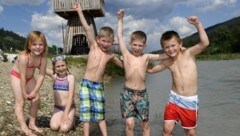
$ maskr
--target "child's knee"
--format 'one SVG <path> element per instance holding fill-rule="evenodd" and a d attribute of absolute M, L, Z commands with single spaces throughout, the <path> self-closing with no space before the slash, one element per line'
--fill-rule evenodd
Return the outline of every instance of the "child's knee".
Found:
<path fill-rule="evenodd" d="M 57 129 L 58 131 L 60 127 L 61 126 L 55 123 L 50 123 L 50 126 L 51 130 L 57 131 Z"/>
<path fill-rule="evenodd" d="M 141 122 L 141 125 L 142 129 L 146 130 L 149 129 L 149 125 L 148 122 Z"/>
<path fill-rule="evenodd" d="M 127 122 L 126 125 L 127 128 L 131 130 L 134 129 L 134 122 Z"/>

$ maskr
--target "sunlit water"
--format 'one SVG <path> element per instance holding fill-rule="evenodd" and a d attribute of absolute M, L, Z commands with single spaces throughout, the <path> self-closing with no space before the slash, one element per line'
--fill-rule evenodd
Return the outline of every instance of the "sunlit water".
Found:
<path fill-rule="evenodd" d="M 198 93 L 200 101 L 199 117 L 197 130 L 197 134 L 201 136 L 234 136 L 239 135 L 240 131 L 240 60 L 226 60 L 222 61 L 198 61 L 199 92 Z M 155 74 L 147 75 L 147 90 L 149 94 L 150 104 L 150 119 L 149 123 L 151 128 L 151 136 L 160 136 L 162 131 L 163 121 L 163 117 L 164 107 L 167 101 L 170 88 L 171 88 L 171 76 L 168 70 Z M 108 133 L 109 136 L 125 136 L 125 122 L 121 117 L 119 99 L 119 95 L 122 88 L 124 79 L 121 77 L 113 79 L 105 86 L 106 106 L 106 117 Z M 174 135 L 179 136 L 183 136 L 184 132 L 182 128 L 179 123 L 175 127 L 174 131 Z M 142 131 L 138 123 L 136 121 L 135 128 L 135 136 L 142 136 Z"/>

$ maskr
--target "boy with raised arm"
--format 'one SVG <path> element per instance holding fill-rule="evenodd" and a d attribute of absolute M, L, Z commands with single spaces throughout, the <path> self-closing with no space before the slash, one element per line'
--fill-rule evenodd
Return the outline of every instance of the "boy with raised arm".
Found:
<path fill-rule="evenodd" d="M 181 52 L 182 42 L 177 32 L 173 31 L 168 31 L 164 33 L 161 38 L 161 44 L 164 51 L 170 58 L 163 61 L 159 64 L 148 70 L 149 73 L 153 73 L 161 71 L 166 68 L 170 70 L 172 77 L 172 88 L 170 92 L 168 104 L 166 106 L 164 117 L 163 136 L 171 136 L 174 128 L 175 123 L 180 120 L 183 128 L 184 128 L 186 135 L 196 136 L 196 130 L 198 110 L 198 98 L 197 94 L 198 90 L 197 79 L 197 67 L 196 63 L 195 56 L 199 54 L 206 49 L 209 44 L 208 37 L 201 23 L 196 16 L 192 16 L 188 18 L 188 22 L 196 27 L 198 31 L 200 39 L 200 42 L 195 45 Z"/>
<path fill-rule="evenodd" d="M 121 107 L 122 117 L 126 119 L 126 136 L 134 136 L 134 125 L 135 123 L 134 118 L 136 118 L 140 121 L 140 125 L 143 131 L 143 136 L 150 136 L 150 128 L 148 123 L 149 115 L 149 104 L 148 95 L 145 84 L 147 67 L 150 60 L 160 60 L 168 58 L 168 56 L 164 54 L 143 54 L 143 50 L 146 48 L 146 44 L 147 38 L 145 33 L 141 31 L 136 31 L 131 34 L 130 44 L 131 48 L 130 52 L 128 51 L 124 42 L 122 34 L 123 28 L 123 24 L 124 10 L 120 9 L 117 14 L 118 18 L 118 37 L 120 49 L 123 56 L 123 63 L 125 71 L 125 80 L 124 87 L 121 93 L 120 98 L 120 103 Z"/>
<path fill-rule="evenodd" d="M 114 33 L 112 28 L 108 27 L 102 27 L 99 32 L 98 36 L 95 39 L 90 26 L 87 23 L 83 14 L 80 4 L 75 4 L 74 7 L 75 11 L 77 11 L 84 30 L 89 43 L 90 49 L 88 56 L 88 60 L 85 74 L 82 80 L 80 90 L 80 121 L 84 122 L 83 124 L 84 136 L 89 136 L 89 123 L 92 122 L 97 121 L 103 136 L 107 136 L 107 132 L 105 118 L 105 103 L 104 90 L 103 77 L 107 62 L 112 61 L 119 66 L 122 66 L 122 62 L 114 54 L 109 52 L 109 50 L 113 43 L 114 39 Z"/>

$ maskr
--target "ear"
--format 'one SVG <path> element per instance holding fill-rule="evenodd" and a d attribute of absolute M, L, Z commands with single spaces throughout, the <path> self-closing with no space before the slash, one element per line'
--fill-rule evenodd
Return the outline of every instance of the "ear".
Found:
<path fill-rule="evenodd" d="M 143 48 L 145 49 L 147 46 L 147 44 L 144 44 Z"/>

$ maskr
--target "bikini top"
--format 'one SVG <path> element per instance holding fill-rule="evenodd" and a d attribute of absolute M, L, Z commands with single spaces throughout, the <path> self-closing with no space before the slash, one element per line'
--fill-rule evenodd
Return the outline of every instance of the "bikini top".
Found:
<path fill-rule="evenodd" d="M 58 91 L 69 91 L 69 83 L 67 79 L 67 76 L 63 78 L 61 78 L 57 76 L 55 79 L 54 83 L 53 84 L 53 90 Z"/>
<path fill-rule="evenodd" d="M 30 55 L 29 53 L 28 58 L 27 68 L 36 68 L 40 69 L 41 64 L 42 60 L 42 56 L 41 56 L 39 64 L 37 67 L 31 66 L 29 66 Z"/>

